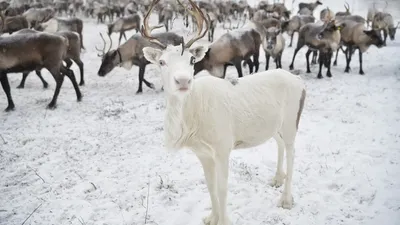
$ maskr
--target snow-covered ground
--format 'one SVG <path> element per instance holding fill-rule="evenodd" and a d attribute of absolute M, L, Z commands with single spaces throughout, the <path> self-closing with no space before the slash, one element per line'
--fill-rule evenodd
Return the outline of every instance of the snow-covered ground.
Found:
<path fill-rule="evenodd" d="M 20 74 L 9 74 L 16 110 L 10 113 L 0 112 L 0 225 L 22 224 L 38 206 L 40 206 L 24 224 L 123 225 L 144 224 L 147 213 L 147 224 L 170 225 L 200 225 L 202 218 L 210 213 L 210 202 L 200 163 L 190 151 L 184 150 L 174 154 L 165 151 L 162 141 L 164 101 L 158 70 L 154 65 L 147 66 L 146 79 L 155 83 L 157 91 L 144 87 L 143 95 L 135 95 L 138 83 L 138 68 L 134 66 L 130 72 L 118 67 L 105 77 L 99 77 L 96 73 L 101 63 L 94 46 L 103 44 L 97 32 L 105 30 L 105 25 L 98 25 L 92 20 L 86 20 L 84 27 L 84 42 L 87 50 L 83 57 L 85 65 L 86 85 L 80 89 L 84 93 L 83 102 L 77 103 L 75 93 L 69 80 L 65 79 L 58 101 L 58 108 L 53 111 L 44 109 L 54 93 L 55 81 L 46 71 L 42 73 L 51 86 L 46 91 L 34 73 L 30 74 L 24 89 L 15 89 L 21 78 Z M 344 55 L 339 56 L 339 65 L 332 70 L 333 78 L 327 78 L 316 80 L 317 67 L 312 67 L 312 74 L 305 74 L 305 48 L 299 53 L 295 65 L 307 85 L 306 105 L 301 120 L 297 139 L 293 190 L 295 205 L 291 211 L 276 207 L 282 188 L 268 187 L 268 181 L 275 173 L 277 154 L 276 144 L 272 140 L 256 148 L 232 153 L 229 179 L 228 210 L 233 225 L 289 224 L 295 225 L 326 224 L 400 225 L 400 63 L 399 59 L 400 33 L 395 41 L 388 41 L 388 46 L 381 49 L 372 46 L 364 58 L 364 76 L 358 75 L 358 54 L 353 58 L 351 74 L 344 74 Z M 287 48 L 284 53 L 282 65 L 287 69 L 293 53 L 293 48 Z M 181 20 L 176 20 L 174 32 L 185 33 Z M 1 90 L 0 98 L 1 108 L 6 108 L 6 98 Z M 228 77 L 237 77 L 235 69 L 228 68 Z M 265 58 L 261 55 L 261 71 L 265 70 Z M 337 1 L 332 7 L 340 8 L 344 1 Z M 225 32 L 219 27 L 215 37 Z M 74 64 L 73 68 L 78 78 L 78 70 Z M 205 38 L 198 44 L 208 44 Z M 114 34 L 114 44 L 118 40 Z"/>

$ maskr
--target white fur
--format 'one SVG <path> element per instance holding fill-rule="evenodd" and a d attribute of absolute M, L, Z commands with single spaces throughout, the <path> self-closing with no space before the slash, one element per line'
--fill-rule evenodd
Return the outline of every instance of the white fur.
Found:
<path fill-rule="evenodd" d="M 165 119 L 165 146 L 169 149 L 178 150 L 184 148 L 190 148 L 199 158 L 203 168 L 212 204 L 212 214 L 203 221 L 207 224 L 216 225 L 230 225 L 226 212 L 227 198 L 227 188 L 230 152 L 234 149 L 249 148 L 262 144 L 271 138 L 276 139 L 278 146 L 278 162 L 276 174 L 271 184 L 275 186 L 281 185 L 286 176 L 285 188 L 278 204 L 285 208 L 291 208 L 293 204 L 291 186 L 293 169 L 294 147 L 295 136 L 297 132 L 296 123 L 301 97 L 305 87 L 301 78 L 281 69 L 262 72 L 241 78 L 239 82 L 233 85 L 225 80 L 211 76 L 206 76 L 193 79 L 193 67 L 190 63 L 190 58 L 194 56 L 197 61 L 202 59 L 207 49 L 200 47 L 184 52 L 181 57 L 181 46 L 169 46 L 164 51 L 149 47 L 144 47 L 143 52 L 146 59 L 160 67 L 167 99 Z M 182 85 L 175 81 L 178 77 L 191 81 L 187 91 L 179 91 Z M 287 177 L 283 170 L 283 157 L 285 147 L 287 159 Z"/>

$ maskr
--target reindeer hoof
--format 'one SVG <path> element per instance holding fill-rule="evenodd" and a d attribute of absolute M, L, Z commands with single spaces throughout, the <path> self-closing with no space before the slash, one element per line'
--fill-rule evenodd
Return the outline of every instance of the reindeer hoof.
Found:
<path fill-rule="evenodd" d="M 13 105 L 9 106 L 3 111 L 7 112 L 14 111 L 15 110 L 15 106 Z"/>
<path fill-rule="evenodd" d="M 22 85 L 17 86 L 18 89 L 23 89 L 25 87 Z"/>
<path fill-rule="evenodd" d="M 80 81 L 79 86 L 84 86 L 85 84 L 85 82 L 81 82 Z"/>
<path fill-rule="evenodd" d="M 359 73 L 360 75 L 364 75 L 364 71 L 362 70 L 360 70 Z"/>
<path fill-rule="evenodd" d="M 50 103 L 47 107 L 47 109 L 53 110 L 57 108 L 55 107 L 57 107 L 55 103 Z"/>
<path fill-rule="evenodd" d="M 317 78 L 320 79 L 322 79 L 323 78 L 322 74 L 318 74 Z"/>

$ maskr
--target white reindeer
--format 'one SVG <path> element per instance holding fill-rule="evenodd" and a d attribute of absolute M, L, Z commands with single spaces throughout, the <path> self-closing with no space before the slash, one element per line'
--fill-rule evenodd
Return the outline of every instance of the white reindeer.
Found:
<path fill-rule="evenodd" d="M 150 35 L 154 27 L 148 27 L 148 17 L 154 6 L 159 0 L 154 0 L 144 20 L 141 34 L 163 47 L 164 50 L 146 46 L 143 51 L 145 58 L 150 62 L 158 66 L 162 71 L 162 78 L 167 99 L 164 129 L 165 144 L 168 149 L 178 150 L 186 147 L 192 149 L 202 164 L 212 204 L 212 214 L 204 219 L 204 224 L 217 225 L 230 225 L 226 210 L 229 161 L 229 157 L 232 150 L 254 147 L 264 143 L 272 137 L 276 140 L 278 147 L 278 157 L 277 170 L 275 176 L 272 180 L 271 185 L 277 187 L 281 186 L 286 178 L 284 190 L 278 205 L 289 210 L 293 206 L 292 189 L 291 191 L 294 156 L 294 144 L 300 117 L 303 108 L 305 97 L 305 86 L 301 78 L 281 69 L 266 71 L 242 78 L 234 85 L 226 80 L 211 76 L 200 77 L 194 80 L 193 71 L 194 64 L 205 56 L 207 48 L 201 46 L 189 49 L 194 42 L 202 38 L 206 34 L 209 23 L 199 8 L 190 0 L 198 26 L 198 35 L 183 46 L 166 46 Z M 287 176 L 283 170 L 283 157 L 285 148 L 287 160 Z M 204 20 L 206 24 L 206 30 L 202 33 Z"/>

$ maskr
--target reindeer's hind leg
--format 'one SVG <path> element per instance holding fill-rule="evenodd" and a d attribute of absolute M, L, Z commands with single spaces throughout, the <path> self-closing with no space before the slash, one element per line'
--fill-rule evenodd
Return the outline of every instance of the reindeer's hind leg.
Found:
<path fill-rule="evenodd" d="M 242 69 L 241 64 L 241 60 L 235 59 L 233 62 L 233 63 L 236 68 L 238 73 L 238 76 L 239 78 L 243 77 Z"/>
<path fill-rule="evenodd" d="M 298 104 L 293 104 L 285 113 L 283 125 L 281 129 L 278 133 L 281 137 L 283 141 L 285 146 L 286 156 L 286 163 L 287 167 L 286 172 L 287 173 L 285 181 L 284 188 L 282 195 L 279 201 L 278 206 L 280 206 L 287 209 L 291 209 L 293 207 L 292 186 L 292 182 L 294 159 L 294 146 L 299 124 L 300 119 L 303 109 L 306 96 L 306 92 L 303 88 Z"/>
<path fill-rule="evenodd" d="M 324 63 L 326 59 L 326 53 L 322 53 L 320 50 L 319 55 L 320 55 L 319 58 L 319 71 L 317 77 L 318 78 L 320 79 L 323 78 L 322 75 L 322 68 Z"/>
<path fill-rule="evenodd" d="M 60 72 L 60 70 L 57 66 L 56 68 L 53 68 L 49 69 L 49 71 L 52 75 L 54 78 L 56 82 L 56 86 L 55 91 L 53 97 L 51 101 L 47 107 L 49 109 L 55 109 L 56 107 L 57 99 L 64 80 L 64 74 L 63 76 Z"/>
<path fill-rule="evenodd" d="M 127 41 L 127 37 L 126 36 L 125 31 L 123 31 L 123 36 L 125 40 L 126 41 Z M 137 31 L 138 33 L 138 28 Z"/>
<path fill-rule="evenodd" d="M 290 43 L 288 47 L 292 47 L 293 38 L 294 34 L 294 32 L 292 32 L 290 39 Z"/>
<path fill-rule="evenodd" d="M 24 87 L 24 85 L 26 81 L 26 79 L 29 74 L 29 72 L 24 72 L 22 75 L 22 79 L 20 83 L 17 87 L 19 89 L 23 89 Z"/>
<path fill-rule="evenodd" d="M 124 32 L 121 31 L 120 33 L 118 45 L 119 47 L 124 33 Z"/>
<path fill-rule="evenodd" d="M 333 54 L 332 50 L 328 50 L 330 51 L 326 54 L 325 60 L 326 60 L 327 71 L 326 76 L 328 77 L 332 77 L 331 70 L 331 61 Z"/>
<path fill-rule="evenodd" d="M 364 75 L 363 67 L 362 63 L 363 65 L 362 60 L 362 51 L 359 49 L 358 48 L 359 54 L 359 61 L 360 65 L 359 72 L 360 75 Z"/>
<path fill-rule="evenodd" d="M 311 64 L 316 64 L 317 62 L 318 51 L 313 51 L 313 54 Z"/>
<path fill-rule="evenodd" d="M 41 81 L 43 85 L 43 88 L 46 88 L 44 89 L 48 88 L 48 84 L 44 78 L 42 77 L 41 70 L 36 70 L 35 72 L 37 76 L 38 76 Z"/>
<path fill-rule="evenodd" d="M 273 179 L 269 182 L 271 186 L 276 187 L 281 187 L 284 182 L 285 177 L 286 175 L 283 170 L 283 160 L 285 147 L 285 143 L 282 138 L 282 135 L 279 133 L 275 135 L 274 138 L 276 141 L 278 148 L 278 153 L 277 168 L 276 173 Z"/>
<path fill-rule="evenodd" d="M 136 93 L 137 94 L 139 94 L 143 92 L 142 89 L 142 84 L 144 77 L 145 69 L 146 65 L 139 65 L 139 77 L 138 75 L 139 80 L 139 84 L 138 89 Z"/>
<path fill-rule="evenodd" d="M 305 55 L 306 55 L 307 69 L 306 73 L 307 71 L 307 73 L 311 73 L 310 66 L 309 57 L 312 51 L 313 50 L 308 49 L 308 50 Z"/>
<path fill-rule="evenodd" d="M 69 69 L 72 65 L 73 63 L 71 59 L 68 58 L 63 61 L 66 63 L 66 67 Z"/>
<path fill-rule="evenodd" d="M 344 72 L 349 73 L 350 69 L 350 65 L 352 54 L 353 48 L 350 44 L 350 46 L 348 46 L 345 53 L 346 57 L 346 67 Z"/>
<path fill-rule="evenodd" d="M 65 68 L 67 67 L 62 66 L 60 70 L 62 74 L 66 75 L 71 81 L 75 90 L 77 96 L 77 100 L 78 102 L 81 101 L 82 97 L 82 95 L 81 93 L 75 77 L 74 73 L 71 69 Z"/>
<path fill-rule="evenodd" d="M 8 101 L 8 105 L 6 109 L 4 110 L 7 112 L 15 109 L 15 107 L 14 103 L 12 99 L 10 88 L 10 86 L 7 75 L 7 74 L 3 72 L 1 73 L 0 74 L 0 81 L 3 89 L 6 95 Z"/>
<path fill-rule="evenodd" d="M 337 66 L 337 60 L 339 51 L 339 47 L 336 51 L 336 54 L 335 59 L 333 63 L 333 66 Z"/>
<path fill-rule="evenodd" d="M 85 84 L 84 77 L 84 66 L 83 62 L 79 59 L 74 59 L 74 62 L 77 64 L 80 71 L 80 81 L 79 85 L 82 86 Z"/>
<path fill-rule="evenodd" d="M 259 68 L 259 53 L 260 55 L 259 51 L 256 51 L 253 56 L 253 63 L 255 67 L 255 70 L 253 71 L 258 72 Z M 258 48 L 259 50 L 259 47 Z"/>

